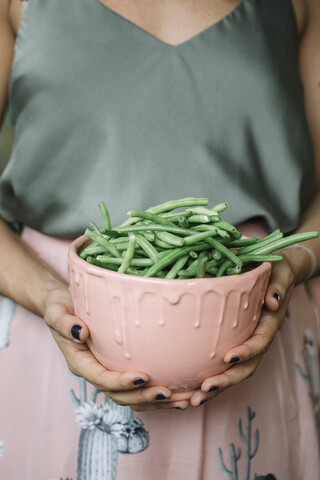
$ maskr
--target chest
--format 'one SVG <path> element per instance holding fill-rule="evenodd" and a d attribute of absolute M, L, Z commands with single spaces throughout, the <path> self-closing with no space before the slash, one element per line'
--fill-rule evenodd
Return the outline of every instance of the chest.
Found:
<path fill-rule="evenodd" d="M 186 41 L 212 25 L 218 22 L 227 16 L 241 4 L 243 0 L 130 0 L 123 0 L 120 2 L 117 0 L 93 0 L 98 2 L 120 15 L 162 41 L 172 45 L 177 45 Z M 305 16 L 304 0 L 290 0 L 292 4 L 297 23 L 298 33 L 303 31 L 305 20 Z"/>
<path fill-rule="evenodd" d="M 238 7 L 243 0 L 131 0 L 123 0 L 120 2 L 117 0 L 92 0 L 92 2 L 98 2 L 138 26 L 152 35 L 166 43 L 173 45 L 177 45 L 186 41 L 212 25 L 218 22 L 232 11 Z M 289 0 L 292 2 L 299 34 L 303 31 L 306 20 L 306 15 L 305 0 Z M 10 5 L 10 12 L 11 22 L 16 33 L 18 32 L 22 15 L 22 4 L 21 0 L 11 0 Z"/>

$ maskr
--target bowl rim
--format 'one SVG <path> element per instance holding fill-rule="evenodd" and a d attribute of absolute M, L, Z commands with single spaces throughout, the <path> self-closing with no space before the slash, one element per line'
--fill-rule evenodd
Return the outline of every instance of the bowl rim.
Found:
<path fill-rule="evenodd" d="M 81 258 L 78 254 L 79 249 L 85 245 L 93 242 L 86 235 L 82 235 L 73 240 L 69 247 L 68 256 L 68 264 L 70 267 L 70 263 L 77 264 L 83 267 L 86 267 L 87 272 L 90 273 L 96 272 L 100 276 L 107 276 L 126 279 L 127 281 L 142 282 L 149 282 L 157 284 L 177 284 L 182 285 L 182 281 L 185 285 L 190 284 L 199 284 L 203 282 L 211 283 L 222 282 L 226 282 L 231 278 L 240 282 L 253 276 L 252 272 L 254 272 L 256 277 L 265 272 L 271 271 L 272 266 L 271 262 L 262 262 L 261 264 L 249 271 L 241 273 L 237 275 L 216 277 L 204 278 L 178 279 L 170 279 L 154 277 L 148 277 L 128 274 L 106 269 L 92 264 Z"/>

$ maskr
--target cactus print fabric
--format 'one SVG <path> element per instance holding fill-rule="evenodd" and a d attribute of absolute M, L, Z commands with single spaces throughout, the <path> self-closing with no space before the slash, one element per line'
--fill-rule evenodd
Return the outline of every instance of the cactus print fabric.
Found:
<path fill-rule="evenodd" d="M 142 480 L 158 479 L 177 480 L 320 480 L 318 441 L 309 374 L 304 359 L 305 338 L 307 329 L 319 335 L 315 306 L 311 304 L 303 286 L 297 288 L 291 301 L 287 320 L 253 376 L 200 407 L 179 411 L 140 412 L 135 416 L 130 408 L 117 406 L 83 379 L 69 373 L 64 359 L 43 320 L 17 306 L 7 304 L 1 311 L 7 314 L 0 317 L 0 331 L 6 332 L 0 352 L 0 478 L 6 480 L 127 480 L 132 478 Z M 65 278 L 68 241 L 55 239 L 26 228 L 23 233 L 23 238 Z"/>

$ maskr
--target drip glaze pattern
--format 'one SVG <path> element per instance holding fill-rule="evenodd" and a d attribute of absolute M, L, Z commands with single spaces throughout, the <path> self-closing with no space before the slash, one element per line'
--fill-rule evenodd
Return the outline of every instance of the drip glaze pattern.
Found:
<path fill-rule="evenodd" d="M 198 387 L 206 377 L 221 373 L 229 367 L 222 360 L 228 350 L 244 342 L 253 334 L 260 315 L 271 270 L 270 263 L 264 263 L 249 272 L 228 277 L 181 280 L 170 280 L 155 278 L 148 278 L 122 274 L 91 265 L 78 256 L 77 252 L 87 239 L 81 236 L 70 247 L 68 264 L 69 268 L 70 291 L 74 304 L 76 315 L 88 325 L 90 332 L 89 347 L 97 360 L 107 368 L 119 371 L 144 371 L 151 377 L 150 385 L 166 385 L 176 393 L 190 391 Z"/>

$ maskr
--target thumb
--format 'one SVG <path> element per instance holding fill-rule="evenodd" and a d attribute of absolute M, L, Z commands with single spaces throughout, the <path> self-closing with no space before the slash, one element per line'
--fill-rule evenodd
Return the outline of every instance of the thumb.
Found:
<path fill-rule="evenodd" d="M 45 308 L 44 319 L 47 325 L 65 338 L 78 343 L 84 343 L 88 340 L 89 334 L 89 330 L 86 324 L 80 319 L 74 315 L 73 316 L 74 311 L 70 295 L 68 291 L 56 291 L 47 299 Z"/>
<path fill-rule="evenodd" d="M 273 265 L 269 284 L 266 292 L 265 299 L 265 306 L 271 311 L 275 312 L 279 310 L 282 304 L 282 302 L 285 298 L 288 291 L 293 285 L 293 277 L 292 272 L 288 264 L 285 259 L 280 262 Z"/>

